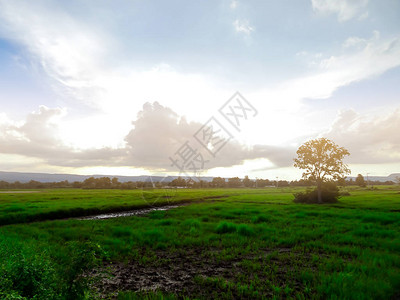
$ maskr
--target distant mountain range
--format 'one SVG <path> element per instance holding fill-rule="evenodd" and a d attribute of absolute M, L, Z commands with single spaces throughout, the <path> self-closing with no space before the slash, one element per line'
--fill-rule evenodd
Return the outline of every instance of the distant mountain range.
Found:
<path fill-rule="evenodd" d="M 149 181 L 158 182 L 160 181 L 165 182 L 170 182 L 179 176 L 149 176 L 145 175 L 141 176 L 132 176 L 110 175 L 87 175 L 65 174 L 36 173 L 9 172 L 0 171 L 0 181 L 13 182 L 18 181 L 22 183 L 28 182 L 32 180 L 40 182 L 58 182 L 68 180 L 66 181 L 72 182 L 77 181 L 81 182 L 88 178 L 93 177 L 97 178 L 104 177 L 114 178 L 114 177 L 118 178 L 119 182 L 126 182 L 130 181 L 135 182 L 140 181 L 145 182 Z M 212 181 L 213 177 L 200 177 L 200 179 L 208 182 Z"/>
<path fill-rule="evenodd" d="M 381 181 L 379 182 L 391 181 L 396 182 L 396 177 L 399 177 L 400 179 L 400 173 L 394 173 L 387 176 L 369 176 L 367 177 L 366 175 L 362 174 L 364 177 L 365 181 L 367 181 L 367 179 L 371 181 Z M 357 178 L 355 177 L 347 177 L 347 180 L 351 179 L 355 180 Z"/>
<path fill-rule="evenodd" d="M 156 181 L 170 182 L 179 176 L 141 176 L 99 175 L 87 175 L 65 174 L 36 173 L 8 172 L 4 172 L 0 171 L 0 181 L 4 181 L 11 182 L 19 181 L 23 183 L 32 180 L 40 182 L 56 182 L 68 180 L 69 182 L 80 181 L 80 182 L 90 177 L 100 178 L 101 177 L 108 177 L 112 178 L 116 177 L 121 182 L 126 182 L 130 181 L 134 182 L 141 181 L 151 181 L 158 182 Z M 400 173 L 394 173 L 387 176 L 369 176 L 369 181 L 382 181 L 380 182 L 391 181 L 396 182 L 396 177 L 400 177 Z M 200 179 L 208 182 L 212 181 L 213 177 L 200 177 Z M 350 177 L 346 178 L 355 180 L 356 177 Z M 367 180 L 366 176 L 363 177 Z"/>

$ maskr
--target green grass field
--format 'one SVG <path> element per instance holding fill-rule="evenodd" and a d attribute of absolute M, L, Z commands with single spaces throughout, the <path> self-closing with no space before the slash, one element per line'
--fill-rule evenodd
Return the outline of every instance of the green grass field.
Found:
<path fill-rule="evenodd" d="M 400 188 L 393 186 L 383 186 L 373 190 L 349 188 L 350 195 L 341 197 L 339 203 L 328 205 L 305 205 L 293 203 L 293 193 L 300 189 L 241 189 L 179 190 L 171 197 L 165 197 L 165 191 L 146 191 L 144 198 L 140 190 L 127 191 L 115 190 L 46 190 L 30 194 L 0 193 L 0 299 L 94 299 L 102 297 L 125 299 L 258 299 L 285 298 L 302 299 L 395 299 L 400 296 Z M 193 202 L 188 205 L 166 211 L 158 211 L 139 216 L 101 220 L 79 220 L 67 218 L 155 205 L 160 205 L 175 202 Z"/>

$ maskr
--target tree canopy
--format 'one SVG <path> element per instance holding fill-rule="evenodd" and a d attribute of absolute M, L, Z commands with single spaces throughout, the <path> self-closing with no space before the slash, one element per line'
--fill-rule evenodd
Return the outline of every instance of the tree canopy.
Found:
<path fill-rule="evenodd" d="M 348 166 L 343 162 L 343 158 L 348 155 L 350 155 L 349 151 L 343 147 L 340 147 L 332 141 L 326 138 L 318 138 L 320 139 L 309 140 L 297 149 L 297 158 L 294 159 L 294 166 L 304 170 L 302 179 L 314 181 L 317 185 L 318 193 L 318 202 L 322 203 L 321 194 L 321 184 L 329 179 L 337 180 L 350 173 Z"/>
<path fill-rule="evenodd" d="M 356 184 L 361 187 L 365 187 L 366 185 L 364 178 L 361 174 L 358 174 L 358 175 L 355 181 Z"/>

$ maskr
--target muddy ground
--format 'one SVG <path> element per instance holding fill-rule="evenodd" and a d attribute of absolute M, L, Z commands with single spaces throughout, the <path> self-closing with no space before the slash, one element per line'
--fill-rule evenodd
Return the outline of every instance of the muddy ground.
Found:
<path fill-rule="evenodd" d="M 96 275 L 100 278 L 94 287 L 103 298 L 116 298 L 118 291 L 129 291 L 142 292 L 158 290 L 168 294 L 208 299 L 213 298 L 221 293 L 225 293 L 217 284 L 204 280 L 208 278 L 219 278 L 233 283 L 250 284 L 255 277 L 258 282 L 266 282 L 270 280 L 284 289 L 288 283 L 292 290 L 291 295 L 304 290 L 304 284 L 294 276 L 297 270 L 307 268 L 312 272 L 317 268 L 311 263 L 311 254 L 295 252 L 288 248 L 280 248 L 271 250 L 263 250 L 257 255 L 238 255 L 235 259 L 225 260 L 219 259 L 218 251 L 214 250 L 193 249 L 179 250 L 173 253 L 162 251 L 155 252 L 157 259 L 152 262 L 144 264 L 137 261 L 130 261 L 126 263 L 115 262 L 106 264 L 103 268 L 95 271 L 90 275 Z M 264 285 L 259 289 L 260 297 L 273 297 L 273 291 L 268 285 Z M 234 288 L 229 290 L 230 296 L 234 299 L 242 299 L 246 298 Z M 263 268 L 257 270 L 248 266 L 248 261 L 258 261 Z M 289 254 L 291 259 L 284 258 Z"/>

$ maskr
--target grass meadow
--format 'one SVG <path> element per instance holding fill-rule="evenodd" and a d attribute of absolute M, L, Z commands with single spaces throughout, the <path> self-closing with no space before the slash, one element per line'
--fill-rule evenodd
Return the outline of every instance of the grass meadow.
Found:
<path fill-rule="evenodd" d="M 9 299 L 253 299 L 395 299 L 400 297 L 400 188 L 396 186 L 381 186 L 376 189 L 349 187 L 347 195 L 340 198 L 339 203 L 322 205 L 293 204 L 293 193 L 300 190 L 292 188 L 181 190 L 166 196 L 164 190 L 145 191 L 137 190 L 83 190 L 77 189 L 45 190 L 35 193 L 0 193 L 0 299 Z M 155 211 L 145 215 L 101 220 L 78 220 L 73 217 L 159 205 L 184 202 L 188 205 L 165 211 Z"/>

